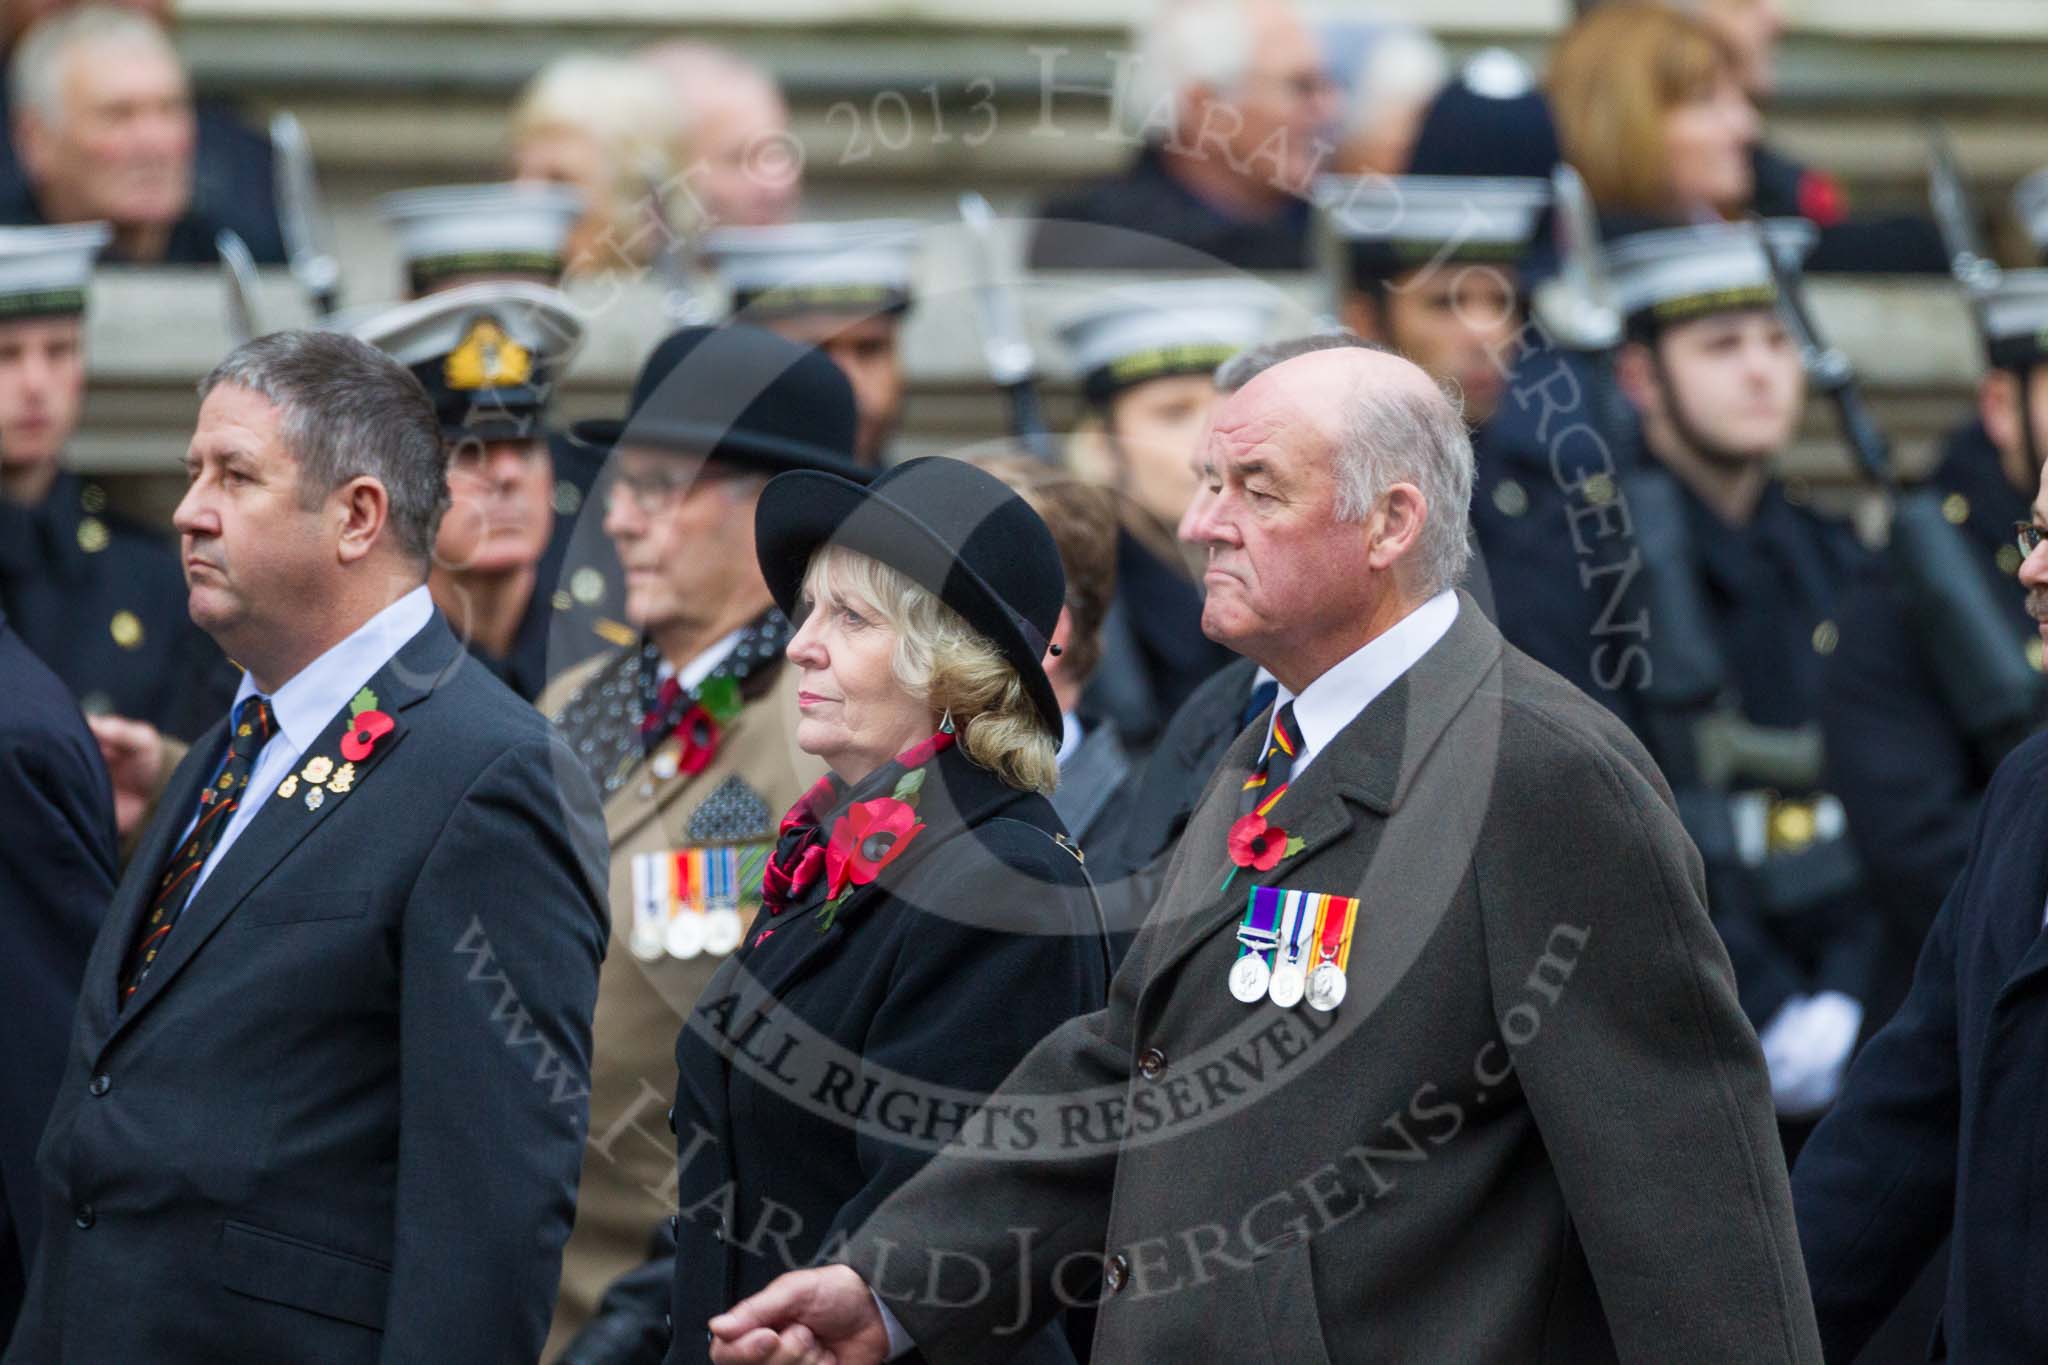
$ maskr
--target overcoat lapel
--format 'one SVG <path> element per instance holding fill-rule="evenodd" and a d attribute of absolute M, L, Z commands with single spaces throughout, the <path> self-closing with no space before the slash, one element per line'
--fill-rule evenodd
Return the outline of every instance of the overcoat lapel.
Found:
<path fill-rule="evenodd" d="M 140 989 L 120 1011 L 106 1040 L 109 1044 L 159 997 L 212 935 L 291 852 L 344 802 L 364 800 L 360 792 L 406 738 L 409 728 L 404 713 L 426 697 L 463 655 L 438 612 L 368 683 L 395 727 L 376 741 L 371 753 L 355 764 L 354 781 L 348 793 L 324 798 L 316 808 L 309 808 L 305 796 L 313 787 L 305 783 L 291 799 L 281 799 L 274 789 L 250 793 L 249 799 L 261 803 L 255 815 L 185 908 Z M 350 709 L 343 707 L 300 758 L 301 767 L 322 755 L 340 765 L 340 741 L 355 725 Z"/>
<path fill-rule="evenodd" d="M 1237 738 L 1189 825 L 1147 929 L 1161 936 L 1160 948 L 1149 957 L 1147 996 L 1168 990 L 1185 959 L 1220 934 L 1233 934 L 1253 885 L 1269 885 L 1355 896 L 1379 849 L 1380 837 L 1454 720 L 1498 669 L 1502 640 L 1468 595 L 1460 592 L 1458 616 L 1445 636 L 1323 747 L 1310 767 L 1288 790 L 1270 819 L 1304 845 L 1265 873 L 1241 867 L 1229 880 L 1228 831 L 1236 819 L 1239 788 L 1252 771 L 1268 727 L 1259 723 Z M 1373 906 L 1362 903 L 1353 952 L 1354 975 L 1371 960 L 1370 943 L 1385 928 L 1373 922 Z M 1456 835 L 1446 828 L 1445 845 L 1455 847 Z M 1490 792 L 1474 793 L 1483 804 Z M 1465 756 L 1484 763 L 1486 755 Z"/>

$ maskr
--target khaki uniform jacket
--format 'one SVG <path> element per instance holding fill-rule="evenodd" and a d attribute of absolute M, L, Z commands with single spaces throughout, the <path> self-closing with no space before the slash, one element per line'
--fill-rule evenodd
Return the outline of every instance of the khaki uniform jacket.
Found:
<path fill-rule="evenodd" d="M 561 1291 L 544 1359 L 551 1360 L 588 1321 L 606 1289 L 618 1276 L 646 1261 L 657 1229 L 674 1213 L 677 1184 L 676 1146 L 667 1117 L 676 1089 L 675 1043 L 682 1021 L 725 956 L 707 951 L 689 959 L 642 960 L 632 950 L 635 857 L 732 842 L 729 837 L 705 838 L 706 800 L 716 794 L 721 836 L 739 827 L 756 843 L 772 843 L 781 817 L 826 770 L 822 762 L 798 750 L 794 741 L 798 671 L 782 662 L 755 672 L 743 686 L 744 708 L 725 730 L 712 763 L 696 775 L 654 776 L 660 749 L 605 800 L 604 812 L 612 859 L 609 894 L 611 938 L 600 985 L 595 1021 L 589 1131 L 574 1227 L 564 1255 Z M 575 668 L 553 682 L 538 702 L 543 714 L 556 717 L 581 686 L 619 657 L 609 653 Z M 742 920 L 750 920 L 758 897 L 758 879 L 742 905 Z M 734 813 L 755 810 L 760 818 L 732 824 Z"/>
<path fill-rule="evenodd" d="M 1193 814 L 1153 911 L 1112 984 L 1107 1010 L 1076 1019 L 1041 1042 L 986 1105 L 1003 1123 L 981 1147 L 948 1149 L 896 1193 L 854 1237 L 845 1257 L 890 1304 L 928 1359 L 992 1365 L 1102 1267 L 1096 1365 L 1159 1361 L 1340 1362 L 1819 1362 L 1821 1355 L 1763 1063 L 1705 905 L 1702 867 L 1659 772 L 1614 716 L 1503 642 L 1467 596 L 1449 633 L 1318 753 L 1270 815 L 1301 847 L 1264 873 L 1241 868 L 1226 890 L 1227 832 L 1266 729 L 1256 723 L 1233 744 Z M 1331 1012 L 1233 998 L 1238 926 L 1252 885 L 1360 898 L 1343 999 Z"/>

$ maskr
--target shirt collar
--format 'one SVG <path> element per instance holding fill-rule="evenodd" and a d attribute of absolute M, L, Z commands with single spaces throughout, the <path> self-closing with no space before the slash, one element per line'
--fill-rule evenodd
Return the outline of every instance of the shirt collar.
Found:
<path fill-rule="evenodd" d="M 1447 588 L 1313 680 L 1298 696 L 1280 684 L 1275 708 L 1291 700 L 1305 755 L 1312 755 L 1353 721 L 1366 707 L 1425 655 L 1450 629 L 1460 608 L 1456 592 Z M 1294 765 L 1297 772 L 1306 764 L 1300 757 Z"/>
<path fill-rule="evenodd" d="M 734 648 L 747 630 L 742 627 L 729 633 L 676 669 L 674 674 L 684 692 L 692 691 L 704 681 Z"/>
<path fill-rule="evenodd" d="M 1075 713 L 1068 711 L 1062 713 L 1062 735 L 1056 755 L 1056 766 L 1063 768 L 1078 750 L 1084 737 L 1084 728 Z"/>
<path fill-rule="evenodd" d="M 333 718 L 433 616 L 434 607 L 427 588 L 422 584 L 378 612 L 282 685 L 268 699 L 278 727 L 292 747 L 302 753 L 310 748 Z M 244 671 L 235 699 L 237 704 L 257 691 L 252 677 Z"/>

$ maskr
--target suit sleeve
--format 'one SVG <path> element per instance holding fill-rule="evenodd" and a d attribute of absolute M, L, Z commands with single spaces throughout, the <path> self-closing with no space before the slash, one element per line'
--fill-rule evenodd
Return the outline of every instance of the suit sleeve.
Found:
<path fill-rule="evenodd" d="M 1852 1064 L 1842 1095 L 1802 1151 L 1792 1186 L 1804 1251 L 1828 1359 L 1851 1360 L 1887 1317 L 1949 1231 L 1954 1206 L 1960 1095 L 1957 1019 L 1957 922 L 1970 898 L 1971 871 L 1966 870 L 1943 906 L 1924 945 L 1909 994 L 1901 1007 Z"/>
<path fill-rule="evenodd" d="M 1821 1357 L 1762 1055 L 1738 1003 L 1728 958 L 1707 915 L 1700 862 L 1653 767 L 1619 737 L 1602 746 L 1561 730 L 1541 761 L 1544 819 L 1500 821 L 1477 864 L 1493 1004 L 1500 1032 L 1557 1176 L 1622 1361 L 1721 1360 L 1817 1363 Z"/>
<path fill-rule="evenodd" d="M 490 764 L 458 803 L 419 876 L 402 928 L 401 1101 L 394 1256 L 382 1359 L 486 1365 L 537 1358 L 547 1331 L 574 1206 L 588 1116 L 591 1025 L 605 940 L 604 839 L 595 790 L 559 746 L 537 741 L 512 748 Z"/>
<path fill-rule="evenodd" d="M 863 1220 L 845 1226 L 850 1239 L 839 1257 L 882 1295 L 928 1360 L 994 1365 L 1016 1356 L 1019 1339 L 1048 1322 L 1062 1306 L 1051 1290 L 1051 1269 L 1069 1254 L 1099 1252 L 1106 1237 L 1117 1153 L 1113 1144 L 1062 1145 L 1057 1098 L 1103 1088 L 1121 1094 L 1130 1081 L 1130 1044 L 1138 985 L 1143 979 L 1147 937 L 1143 932 L 1110 984 L 1108 1007 L 1069 1019 L 1039 1041 L 991 1095 L 984 1109 L 1007 1116 L 1004 1149 L 996 1156 L 958 1143 L 932 1157 Z M 1015 1331 L 1020 1294 L 1028 1297 L 1030 1311 L 1024 1328 Z"/>
<path fill-rule="evenodd" d="M 85 744 L 63 745 L 42 734 L 0 736 L 0 811 L 5 813 L 5 837 L 0 839 L 0 976 L 0 1022 L 8 1043 L 0 1053 L 0 1235 L 15 1245 L 0 1248 L 0 1268 L 19 1256 L 18 1269 L 24 1275 L 33 1261 L 42 1201 L 35 1168 L 35 1151 L 63 1073 L 81 979 L 115 886 L 113 817 L 106 779 Z M 0 1309 L 6 1308 L 6 1274 L 0 1273 Z"/>

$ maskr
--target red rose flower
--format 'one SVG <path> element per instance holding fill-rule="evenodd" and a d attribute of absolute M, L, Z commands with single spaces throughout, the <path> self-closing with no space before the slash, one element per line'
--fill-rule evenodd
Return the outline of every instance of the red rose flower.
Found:
<path fill-rule="evenodd" d="M 370 709 L 356 715 L 350 732 L 341 739 L 339 748 L 343 758 L 351 762 L 362 762 L 371 755 L 377 742 L 396 727 L 392 717 L 380 710 Z"/>
<path fill-rule="evenodd" d="M 680 744 L 678 771 L 685 775 L 695 775 L 709 766 L 716 754 L 721 737 L 721 731 L 716 721 L 700 703 L 687 710 L 673 732 Z"/>
<path fill-rule="evenodd" d="M 1268 825 L 1264 817 L 1255 813 L 1246 813 L 1231 826 L 1228 838 L 1229 853 L 1233 864 L 1263 872 L 1275 866 L 1284 855 L 1288 840 L 1284 829 Z"/>
<path fill-rule="evenodd" d="M 852 804 L 834 825 L 826 853 L 828 884 L 833 898 L 843 894 L 849 887 L 867 885 L 895 859 L 924 825 L 917 822 L 915 808 L 891 797 Z"/>

